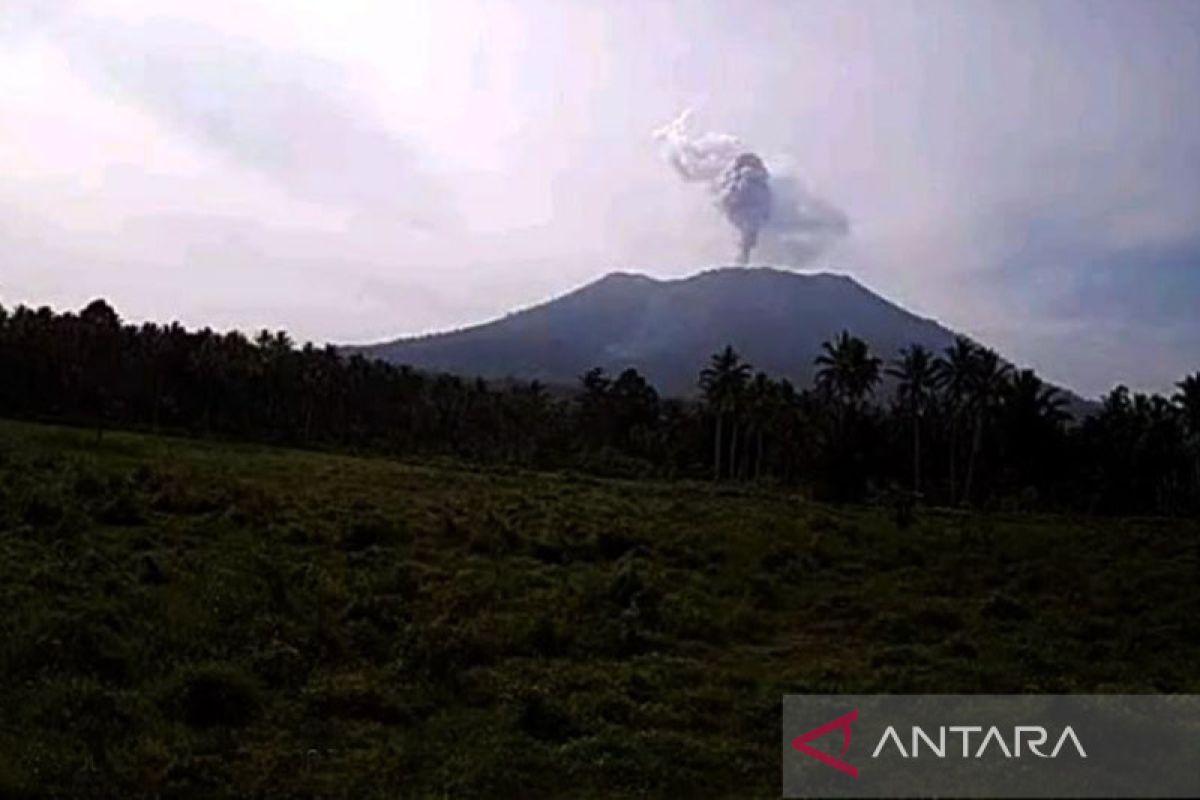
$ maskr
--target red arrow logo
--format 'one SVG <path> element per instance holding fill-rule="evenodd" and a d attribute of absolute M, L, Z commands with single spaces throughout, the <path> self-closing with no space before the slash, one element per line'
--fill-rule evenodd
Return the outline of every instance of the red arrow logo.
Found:
<path fill-rule="evenodd" d="M 859 711 L 855 709 L 847 714 L 799 736 L 792 741 L 792 747 L 796 750 L 809 756 L 852 777 L 857 778 L 859 773 L 857 768 L 835 757 L 811 747 L 809 743 L 837 729 L 841 729 L 843 733 L 843 744 L 841 756 L 845 757 L 851 742 L 851 725 L 858 717 Z"/>

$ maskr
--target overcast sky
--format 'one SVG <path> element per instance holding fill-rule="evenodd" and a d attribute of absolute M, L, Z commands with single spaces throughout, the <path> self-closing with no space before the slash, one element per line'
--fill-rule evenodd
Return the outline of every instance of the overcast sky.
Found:
<path fill-rule="evenodd" d="M 846 272 L 903 306 L 962 331 L 1088 395 L 1120 383 L 1164 391 L 1200 361 L 1200 2 L 1137 0 L 1123 2 L 878 0 L 685 2 L 529 0 L 510 2 L 342 0 L 0 0 L 0 302 L 73 308 L 104 295 L 124 317 L 248 329 L 284 327 L 302 340 L 360 342 L 469 324 L 561 293 L 617 268 L 672 278 L 731 261 L 732 234 L 701 189 L 674 179 L 649 133 L 690 106 L 698 128 L 728 132 L 803 178 L 806 187 L 849 217 L 850 236 L 801 268 Z"/>

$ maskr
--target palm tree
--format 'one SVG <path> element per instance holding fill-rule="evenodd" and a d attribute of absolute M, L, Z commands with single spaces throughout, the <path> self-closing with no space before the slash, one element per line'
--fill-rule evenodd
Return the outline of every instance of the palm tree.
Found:
<path fill-rule="evenodd" d="M 582 390 L 579 396 L 581 432 L 591 445 L 607 446 L 610 442 L 613 423 L 611 412 L 611 392 L 612 380 L 601 367 L 594 367 L 580 377 Z"/>
<path fill-rule="evenodd" d="M 1186 377 L 1176 384 L 1178 391 L 1173 397 L 1174 402 L 1182 413 L 1189 432 L 1193 437 L 1200 436 L 1200 371 Z"/>
<path fill-rule="evenodd" d="M 828 431 L 822 444 L 821 465 L 827 489 L 842 500 L 860 498 L 868 484 L 870 439 L 860 435 L 865 428 L 864 402 L 880 379 L 881 360 L 871 355 L 865 342 L 844 331 L 833 342 L 822 343 L 822 353 L 814 360 L 818 368 L 816 382 L 825 407 L 831 409 Z"/>
<path fill-rule="evenodd" d="M 969 391 L 976 358 L 979 346 L 967 337 L 959 335 L 955 337 L 954 344 L 944 350 L 944 358 L 939 358 L 935 364 L 938 385 L 944 393 L 947 403 L 950 420 L 949 455 L 949 497 L 951 504 L 957 493 L 958 436 L 962 414 Z"/>
<path fill-rule="evenodd" d="M 1193 458 L 1193 489 L 1200 493 L 1200 371 L 1186 377 L 1176 384 L 1178 391 L 1172 398 L 1182 417 Z M 1200 495 L 1195 499 L 1200 500 Z"/>
<path fill-rule="evenodd" d="M 1175 508 L 1182 484 L 1186 483 L 1187 451 L 1181 445 L 1187 437 L 1186 423 L 1178 405 L 1157 394 L 1151 395 L 1136 393 L 1133 398 L 1132 408 L 1136 426 L 1132 450 L 1134 469 L 1143 501 L 1151 508 Z"/>
<path fill-rule="evenodd" d="M 970 375 L 968 402 L 974 416 L 972 442 L 967 473 L 962 499 L 964 505 L 969 503 L 977 464 L 982 446 L 984 428 L 994 409 L 1006 392 L 1011 367 L 1003 363 L 996 352 L 988 348 L 979 348 L 974 359 L 974 367 Z"/>
<path fill-rule="evenodd" d="M 644 441 L 658 423 L 660 403 L 658 393 L 635 368 L 626 368 L 612 383 L 609 392 L 609 406 L 619 445 L 628 448 L 638 441 Z"/>
<path fill-rule="evenodd" d="M 931 351 L 918 344 L 901 350 L 899 359 L 887 369 L 887 374 L 899 380 L 896 394 L 897 400 L 910 416 L 913 434 L 913 493 L 920 493 L 921 435 L 921 418 L 934 395 L 938 378 L 935 363 Z"/>
<path fill-rule="evenodd" d="M 736 463 L 737 413 L 741 402 L 743 391 L 751 373 L 752 366 L 742 362 L 740 356 L 728 344 L 722 351 L 713 355 L 708 366 L 700 372 L 699 385 L 704 394 L 705 400 L 715 417 L 714 462 L 714 480 L 719 480 L 721 473 L 724 419 L 732 416 L 732 425 L 729 461 L 729 471 L 732 476 Z"/>
<path fill-rule="evenodd" d="M 1065 395 L 1055 387 L 1045 384 L 1032 369 L 1024 369 L 1013 374 L 1008 389 L 1006 404 L 1009 411 L 1015 418 L 1031 423 L 1043 422 L 1056 426 L 1069 419 L 1071 415 L 1064 409 L 1068 402 Z"/>
<path fill-rule="evenodd" d="M 817 386 L 849 408 L 857 408 L 874 389 L 880 378 L 881 359 L 870 354 L 869 347 L 865 341 L 850 335 L 848 331 L 842 331 L 833 342 L 826 341 L 822 343 L 823 353 L 814 360 L 817 367 Z"/>
<path fill-rule="evenodd" d="M 1060 390 L 1047 384 L 1031 369 L 1023 369 L 1013 374 L 1003 400 L 1002 418 L 1005 461 L 1011 469 L 1008 476 L 1022 481 L 1020 489 L 1034 489 L 1049 482 L 1053 476 L 1063 474 L 1064 423 L 1072 417 L 1065 409 L 1068 399 Z"/>
<path fill-rule="evenodd" d="M 755 449 L 752 476 L 755 481 L 761 478 L 764 459 L 766 431 L 778 428 L 778 409 L 781 401 L 780 386 L 764 372 L 758 372 L 747 388 L 747 407 L 750 424 L 753 430 Z"/>

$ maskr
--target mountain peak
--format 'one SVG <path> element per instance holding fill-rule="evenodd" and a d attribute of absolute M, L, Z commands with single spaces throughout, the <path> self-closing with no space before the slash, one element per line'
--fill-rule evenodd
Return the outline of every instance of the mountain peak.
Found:
<path fill-rule="evenodd" d="M 618 270 L 608 273 L 599 279 L 593 282 L 593 285 L 598 284 L 615 284 L 622 283 L 633 284 L 658 283 L 659 281 L 649 276 L 642 273 Z"/>
<path fill-rule="evenodd" d="M 357 352 L 421 368 L 496 379 L 535 379 L 554 384 L 574 384 L 582 373 L 596 366 L 615 373 L 630 367 L 640 370 L 664 395 L 687 396 L 696 393 L 696 376 L 711 354 L 729 344 L 757 369 L 788 378 L 801 387 L 810 383 L 821 344 L 846 329 L 866 340 L 875 352 L 890 360 L 900 348 L 916 342 L 937 350 L 950 345 L 955 334 L 936 323 L 910 313 L 867 289 L 848 275 L 826 272 L 800 273 L 766 266 L 750 267 L 721 266 L 676 279 L 656 279 L 633 271 L 615 271 L 562 296 L 484 324 L 451 332 L 357 348 Z"/>
<path fill-rule="evenodd" d="M 674 278 L 655 278 L 641 273 L 621 270 L 611 272 L 584 287 L 604 285 L 609 286 L 644 287 L 650 285 L 696 285 L 717 284 L 725 286 L 785 286 L 820 285 L 850 287 L 866 292 L 870 291 L 849 274 L 827 271 L 800 271 L 768 265 L 746 266 L 722 266 L 711 267 L 686 276 Z"/>

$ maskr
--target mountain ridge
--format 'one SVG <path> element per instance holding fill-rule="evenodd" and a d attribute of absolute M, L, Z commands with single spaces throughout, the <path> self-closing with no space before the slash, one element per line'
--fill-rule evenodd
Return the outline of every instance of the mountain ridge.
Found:
<path fill-rule="evenodd" d="M 697 375 L 712 353 L 730 344 L 757 369 L 792 380 L 798 386 L 808 386 L 815 374 L 813 362 L 822 344 L 845 329 L 867 341 L 876 354 L 889 361 L 904 347 L 917 342 L 937 352 L 952 344 L 956 333 L 935 320 L 912 313 L 843 273 L 790 271 L 769 267 L 730 267 L 722 265 L 679 278 L 660 279 L 627 270 L 616 270 L 569 292 L 482 323 L 455 330 L 344 348 L 344 352 L 357 353 L 419 368 L 490 379 L 538 380 L 548 384 L 575 384 L 581 374 L 596 366 L 615 373 L 632 366 L 667 396 L 695 397 Z"/>

